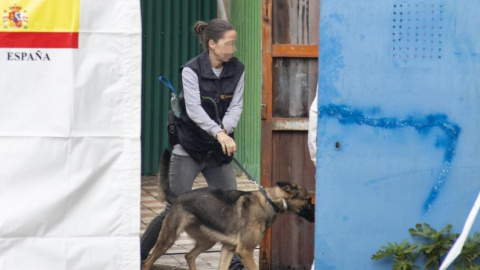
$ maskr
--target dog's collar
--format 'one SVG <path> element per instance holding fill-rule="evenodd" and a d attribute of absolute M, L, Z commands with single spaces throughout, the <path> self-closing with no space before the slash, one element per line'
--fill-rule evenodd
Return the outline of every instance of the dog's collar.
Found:
<path fill-rule="evenodd" d="M 267 201 L 276 213 L 279 213 L 280 209 L 279 208 L 273 201 L 269 199 L 264 189 L 262 188 L 259 189 L 260 191 L 264 196 Z M 285 202 L 284 200 L 284 204 L 286 204 Z"/>

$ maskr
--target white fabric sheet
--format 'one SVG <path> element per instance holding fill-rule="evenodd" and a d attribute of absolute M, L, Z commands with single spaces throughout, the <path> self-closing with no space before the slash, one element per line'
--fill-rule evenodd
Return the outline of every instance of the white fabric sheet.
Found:
<path fill-rule="evenodd" d="M 140 189 L 140 157 L 141 33 L 140 1 L 124 0 L 80 0 L 80 20 L 78 49 L 20 48 L 0 48 L 0 270 L 40 269 L 57 270 L 90 269 L 97 270 L 130 270 L 139 269 Z M 22 52 L 34 53 L 39 51 L 49 56 L 50 61 L 13 61 L 8 59 L 8 53 Z"/>

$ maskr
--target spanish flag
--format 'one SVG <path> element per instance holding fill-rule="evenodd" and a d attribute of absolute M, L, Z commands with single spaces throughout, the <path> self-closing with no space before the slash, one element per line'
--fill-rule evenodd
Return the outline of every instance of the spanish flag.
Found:
<path fill-rule="evenodd" d="M 2 0 L 0 3 L 0 11 L 3 12 L 3 22 L 0 28 L 0 48 L 78 48 L 80 8 L 79 0 Z"/>

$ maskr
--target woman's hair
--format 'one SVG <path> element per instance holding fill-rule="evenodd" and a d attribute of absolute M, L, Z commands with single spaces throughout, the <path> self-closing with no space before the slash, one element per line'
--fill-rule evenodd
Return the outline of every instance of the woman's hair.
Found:
<path fill-rule="evenodd" d="M 208 24 L 203 21 L 197 21 L 194 26 L 194 31 L 199 37 L 200 41 L 203 45 L 204 50 L 208 50 L 209 46 L 208 45 L 209 40 L 213 40 L 216 44 L 219 39 L 223 38 L 226 31 L 235 30 L 233 26 L 227 21 L 220 19 L 212 19 Z"/>

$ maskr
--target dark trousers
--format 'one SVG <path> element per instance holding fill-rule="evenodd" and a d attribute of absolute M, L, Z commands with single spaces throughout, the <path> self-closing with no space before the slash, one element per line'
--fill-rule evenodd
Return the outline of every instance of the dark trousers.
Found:
<path fill-rule="evenodd" d="M 207 185 L 223 189 L 237 189 L 236 178 L 231 164 L 226 164 L 219 166 L 213 158 L 207 158 L 207 160 L 201 163 L 197 163 L 190 156 L 182 156 L 173 154 L 170 162 L 169 181 L 171 190 L 176 194 L 179 195 L 192 189 L 194 180 L 200 172 L 204 175 Z M 165 217 L 171 209 L 171 205 L 167 205 L 166 209 L 151 221 L 141 239 L 141 260 L 143 261 L 147 258 L 150 251 L 154 246 L 158 237 Z M 229 269 L 244 269 L 237 255 L 234 255 Z"/>

